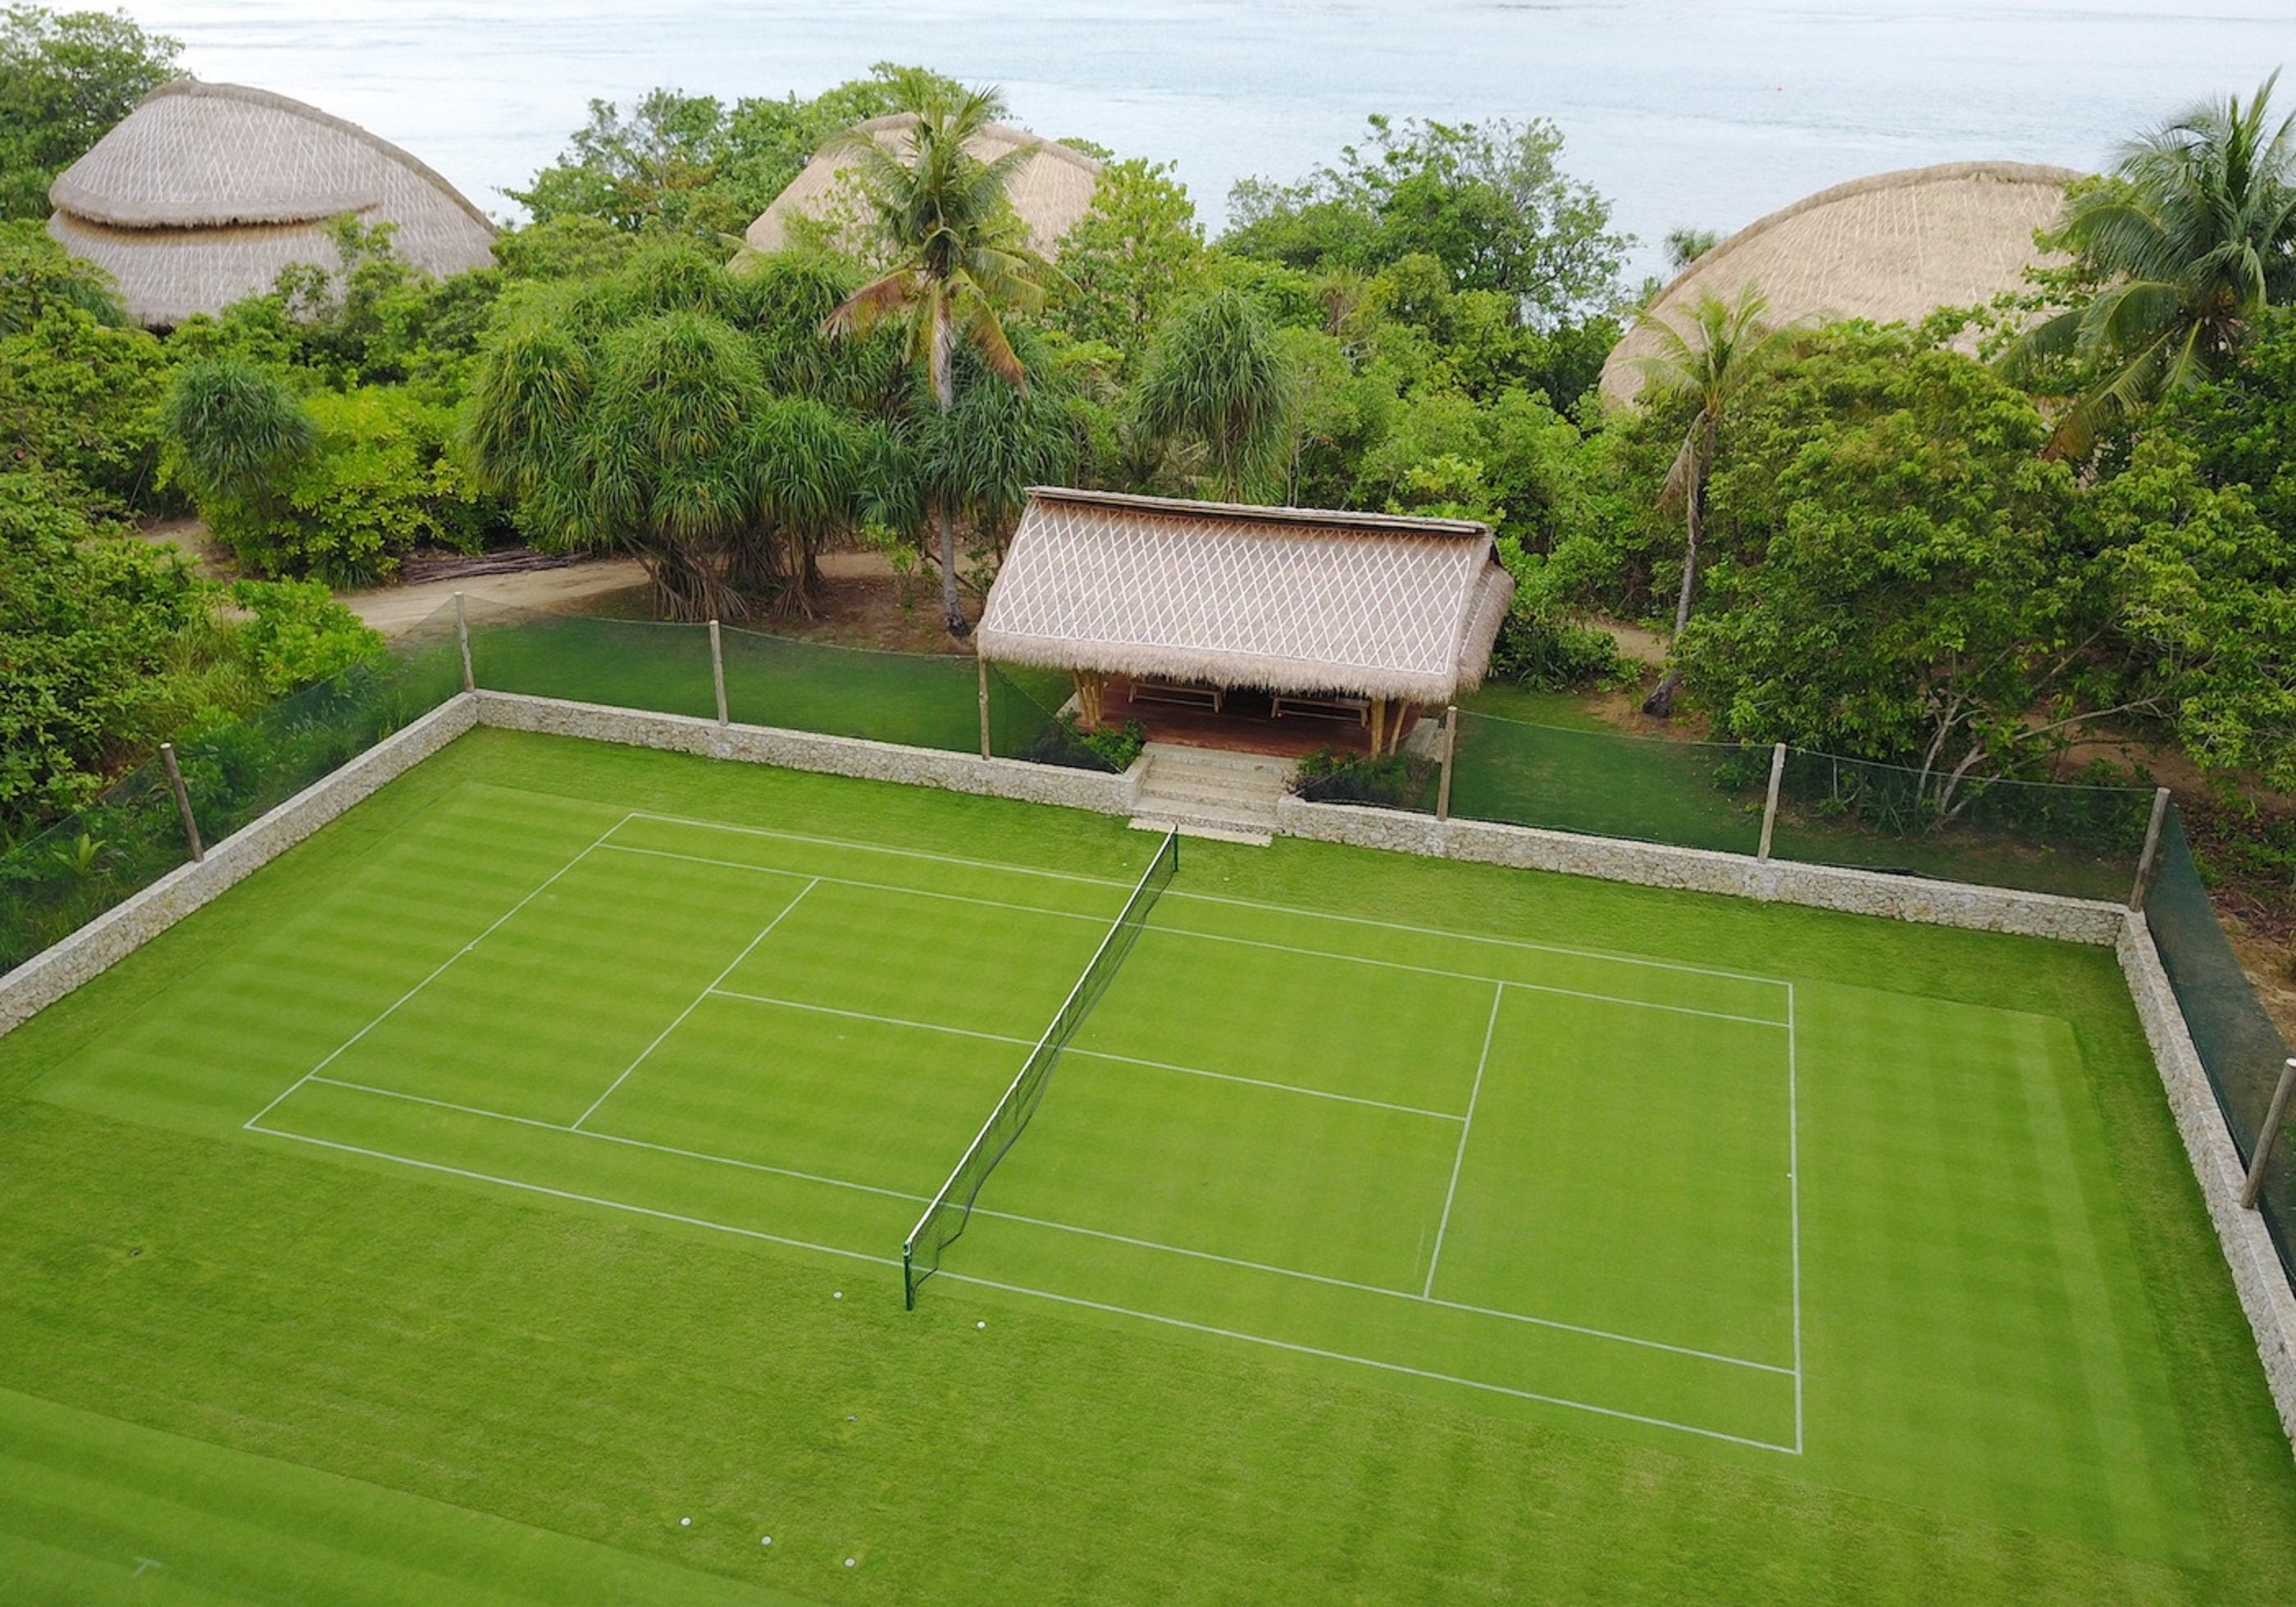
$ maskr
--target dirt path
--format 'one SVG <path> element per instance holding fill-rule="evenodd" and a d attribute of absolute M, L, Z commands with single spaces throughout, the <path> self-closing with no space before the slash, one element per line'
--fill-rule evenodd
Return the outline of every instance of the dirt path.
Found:
<path fill-rule="evenodd" d="M 647 584 L 644 568 L 633 558 L 611 558 L 578 563 L 559 569 L 465 578 L 338 593 L 338 599 L 368 625 L 390 636 L 408 630 L 451 604 L 455 592 L 463 591 L 472 602 L 562 611 L 589 611 L 601 597 L 639 591 Z"/>

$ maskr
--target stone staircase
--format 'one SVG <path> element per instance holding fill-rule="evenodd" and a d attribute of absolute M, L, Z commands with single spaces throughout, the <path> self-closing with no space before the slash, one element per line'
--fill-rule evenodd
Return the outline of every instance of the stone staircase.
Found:
<path fill-rule="evenodd" d="M 1161 832 L 1177 827 L 1183 834 L 1266 846 L 1273 840 L 1278 800 L 1285 794 L 1296 767 L 1293 761 L 1259 755 L 1222 751 L 1152 742 L 1144 750 L 1146 765 L 1132 827 Z"/>

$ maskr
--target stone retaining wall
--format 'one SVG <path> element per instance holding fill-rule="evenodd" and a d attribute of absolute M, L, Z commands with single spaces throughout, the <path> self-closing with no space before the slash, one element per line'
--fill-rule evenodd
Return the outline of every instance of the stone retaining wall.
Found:
<path fill-rule="evenodd" d="M 2176 1121 L 2251 1327 L 2284 1428 L 2296 1445 L 2296 1298 L 2259 1212 L 2240 1206 L 2244 1172 L 2143 914 L 2129 914 L 2117 947 L 2122 969 L 2154 1054 Z"/>
<path fill-rule="evenodd" d="M 540 697 L 480 691 L 476 694 L 479 723 L 503 728 L 615 742 L 750 762 L 1123 815 L 1133 814 L 1144 767 L 1137 764 L 1122 775 L 859 739 L 739 725 L 721 726 L 710 719 L 619 709 Z"/>
<path fill-rule="evenodd" d="M 42 1008 L 70 993 L 472 727 L 477 718 L 476 701 L 469 694 L 461 694 L 382 741 L 209 849 L 203 860 L 182 865 L 0 978 L 0 1035 L 12 1030 Z"/>
<path fill-rule="evenodd" d="M 1665 888 L 1728 895 L 1927 923 L 2033 936 L 2107 947 L 2117 942 L 2124 913 L 2117 905 L 1845 868 L 1752 858 L 1727 853 L 1584 836 L 1513 825 L 1433 816 L 1357 805 L 1314 803 L 1289 795 L 1278 806 L 1278 831 L 1301 838 Z"/>

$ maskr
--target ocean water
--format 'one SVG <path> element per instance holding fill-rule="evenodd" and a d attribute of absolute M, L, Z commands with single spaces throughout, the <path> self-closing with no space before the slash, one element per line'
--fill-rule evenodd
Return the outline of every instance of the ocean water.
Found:
<path fill-rule="evenodd" d="M 1171 160 L 1215 229 L 1238 176 L 1298 177 L 1362 135 L 1368 113 L 1459 119 L 1543 116 L 1564 132 L 1566 168 L 1611 199 L 1618 225 L 1643 238 L 1632 270 L 1656 269 L 1662 234 L 1685 224 L 1728 232 L 1829 184 L 1893 168 L 1954 160 L 2013 158 L 2095 169 L 2130 135 L 2204 97 L 2249 91 L 2296 53 L 2296 0 L 2192 0 L 2184 6 L 2094 0 L 1045 0 L 1031 8 L 969 0 L 507 0 L 488 5 L 414 0 L 123 0 L 138 21 L 185 41 L 184 66 L 206 79 L 252 84 L 308 101 L 406 146 L 497 217 L 517 216 L 506 195 L 561 152 L 594 98 L 627 101 L 659 84 L 726 97 L 814 93 L 891 59 L 1004 87 L 1019 121 L 1045 135 L 1087 136 L 1122 153 Z M 2296 77 L 2279 102 L 2296 111 Z"/>

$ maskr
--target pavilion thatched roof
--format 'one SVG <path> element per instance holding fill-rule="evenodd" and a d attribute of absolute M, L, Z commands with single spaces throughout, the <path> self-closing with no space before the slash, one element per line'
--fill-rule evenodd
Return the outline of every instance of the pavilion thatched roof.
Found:
<path fill-rule="evenodd" d="M 445 179 L 406 152 L 360 127 L 292 99 L 258 89 L 180 78 L 160 86 L 52 184 L 50 233 L 75 254 L 104 266 L 117 282 L 131 316 L 152 326 L 168 326 L 270 289 L 281 269 L 299 262 L 336 267 L 338 252 L 325 225 L 341 215 L 398 225 L 393 245 L 403 259 L 438 277 L 490 263 L 495 226 Z"/>
<path fill-rule="evenodd" d="M 1513 589 L 1486 526 L 1472 522 L 1318 510 L 1256 507 L 1038 487 L 1035 488 L 988 596 L 977 642 L 985 659 L 1060 668 L 1302 693 L 1335 693 L 1436 705 L 1480 683 Z"/>
<path fill-rule="evenodd" d="M 1940 307 L 1980 304 L 2021 286 L 2023 269 L 2044 260 L 2033 235 L 2057 222 L 2067 184 L 2083 176 L 2070 168 L 2004 161 L 1971 161 L 1886 173 L 1833 186 L 1753 223 L 1694 261 L 1664 289 L 1607 359 L 1600 379 L 1603 397 L 1614 405 L 1633 400 L 1644 381 L 1636 360 L 1656 355 L 1660 341 L 1646 322 L 1661 319 L 1687 332 L 1690 309 L 1709 294 L 1728 303 L 1750 283 L 1766 296 L 1773 323 L 1862 318 L 1882 323 L 1918 321 Z"/>
<path fill-rule="evenodd" d="M 1031 247 L 1046 257 L 1053 255 L 1060 241 L 1089 209 L 1103 169 L 1100 163 L 1072 149 L 1009 125 L 988 124 L 966 144 L 967 152 L 986 162 L 1025 146 L 1037 153 L 1020 168 L 1008 193 L 1028 230 Z M 852 185 L 844 182 L 853 160 L 849 154 L 827 150 L 817 153 L 746 232 L 747 244 L 759 252 L 783 249 L 791 243 L 791 220 L 800 217 L 830 224 L 847 248 L 859 253 L 864 242 L 841 237 L 867 216 Z M 890 150 L 902 149 L 902 135 L 918 121 L 914 114 L 903 111 L 856 125 Z"/>

